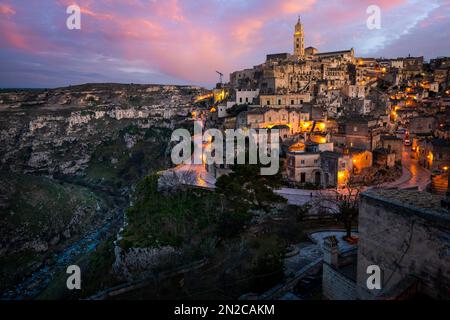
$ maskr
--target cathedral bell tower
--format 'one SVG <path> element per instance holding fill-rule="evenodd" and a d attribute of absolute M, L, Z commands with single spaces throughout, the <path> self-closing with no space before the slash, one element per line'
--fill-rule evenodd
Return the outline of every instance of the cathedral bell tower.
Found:
<path fill-rule="evenodd" d="M 304 29 L 299 17 L 297 22 L 295 26 L 294 39 L 294 55 L 299 58 L 304 56 Z"/>

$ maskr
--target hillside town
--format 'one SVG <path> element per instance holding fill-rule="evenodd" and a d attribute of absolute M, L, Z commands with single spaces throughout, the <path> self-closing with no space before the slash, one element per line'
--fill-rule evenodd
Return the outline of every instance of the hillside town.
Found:
<path fill-rule="evenodd" d="M 322 239 L 323 261 L 323 296 L 328 299 L 405 299 L 423 295 L 436 298 L 448 297 L 450 278 L 450 262 L 448 237 L 450 217 L 448 212 L 450 152 L 450 57 L 438 57 L 426 62 L 423 57 L 371 58 L 357 57 L 353 48 L 325 53 L 314 47 L 304 47 L 304 27 L 299 17 L 293 31 L 293 53 L 268 54 L 264 63 L 231 73 L 229 83 L 220 82 L 210 95 L 201 98 L 210 99 L 210 110 L 197 112 L 195 116 L 211 127 L 242 130 L 279 129 L 281 146 L 283 188 L 277 192 L 294 205 L 310 205 L 318 211 L 327 211 L 323 205 L 323 195 L 331 192 L 341 199 L 357 189 L 360 194 L 359 219 L 355 226 L 356 234 L 347 238 L 338 232 L 321 232 L 327 236 Z M 232 166 L 225 164 L 204 164 L 195 169 L 203 187 L 213 188 L 217 178 L 232 172 Z M 386 277 L 383 290 L 366 290 L 366 267 L 373 264 L 383 266 Z M 278 296 L 273 292 L 271 297 L 298 299 L 296 295 L 280 288 Z M 303 275 L 296 275 L 297 279 L 310 276 L 306 270 Z"/>
<path fill-rule="evenodd" d="M 218 70 L 219 81 L 212 90 L 193 85 L 93 83 L 50 89 L 0 89 L 0 293 L 0 300 L 53 299 L 117 300 L 126 299 L 179 300 L 365 300 L 450 299 L 450 205 L 449 172 L 450 164 L 450 57 L 423 58 L 410 56 L 386 58 L 359 57 L 358 48 L 339 48 L 329 53 L 307 45 L 304 39 L 309 27 L 299 17 L 292 27 L 292 46 L 288 53 L 269 53 L 261 64 L 231 73 L 227 82 Z M 194 130 L 198 122 L 203 130 L 251 132 L 277 132 L 279 138 L 268 141 L 268 145 L 279 143 L 279 171 L 273 175 L 261 175 L 261 164 L 241 164 L 205 161 L 204 154 L 189 150 L 186 163 L 174 163 L 171 153 L 175 149 L 174 132 L 181 128 L 210 153 L 215 141 L 210 137 L 200 137 Z M 67 286 L 67 266 L 79 265 L 82 272 L 81 289 L 69 290 Z M 368 286 L 371 269 L 380 271 L 379 280 L 373 287 Z"/>
<path fill-rule="evenodd" d="M 416 186 L 421 190 L 430 187 L 440 194 L 446 193 L 441 183 L 450 166 L 449 137 L 449 118 L 450 92 L 448 88 L 450 57 L 438 57 L 425 64 L 423 57 L 400 57 L 392 59 L 358 58 L 353 49 L 331 52 L 320 52 L 314 47 L 304 48 L 304 28 L 299 18 L 294 28 L 293 43 L 293 54 L 286 53 L 268 54 L 265 62 L 252 68 L 236 71 L 230 74 L 230 82 L 225 84 L 219 83 L 214 95 L 215 103 L 210 113 L 199 114 L 213 127 L 218 126 L 224 129 L 246 128 L 261 129 L 279 128 L 282 142 L 285 149 L 285 179 L 287 183 L 300 186 L 317 186 L 323 188 L 344 186 L 351 177 L 372 185 L 385 183 L 402 174 L 402 166 L 421 182 Z M 374 168 L 384 168 L 388 174 L 374 174 Z M 215 176 L 220 175 L 221 168 L 210 168 Z M 426 182 L 433 177 L 431 186 Z M 404 182 L 404 186 L 415 187 Z"/>

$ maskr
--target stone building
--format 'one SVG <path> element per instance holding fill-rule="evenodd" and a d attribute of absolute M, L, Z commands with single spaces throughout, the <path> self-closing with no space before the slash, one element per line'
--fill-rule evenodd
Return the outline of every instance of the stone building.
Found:
<path fill-rule="evenodd" d="M 436 120 L 434 117 L 428 116 L 417 116 L 419 117 L 414 117 L 410 119 L 409 128 L 410 134 L 413 136 L 419 134 L 432 134 L 435 128 L 436 124 Z"/>
<path fill-rule="evenodd" d="M 357 273 L 357 298 L 362 299 L 405 299 L 420 295 L 425 295 L 432 298 L 443 299 L 449 299 L 450 275 L 450 257 L 449 253 L 450 245 L 450 215 L 448 209 L 443 208 L 441 204 L 442 197 L 423 192 L 408 190 L 395 190 L 371 189 L 361 194 L 359 214 L 359 230 Z M 369 290 L 366 285 L 368 276 L 366 270 L 369 265 L 378 265 L 381 270 L 381 289 Z"/>
<path fill-rule="evenodd" d="M 317 53 L 315 56 L 320 59 L 342 59 L 345 61 L 351 63 L 355 63 L 354 50 L 352 47 L 350 50 L 346 50 L 329 52 L 325 52 Z"/>
<path fill-rule="evenodd" d="M 418 161 L 420 165 L 431 170 L 443 170 L 445 167 L 450 168 L 450 141 L 437 138 L 425 139 L 416 139 L 415 144 L 415 156 Z"/>
<path fill-rule="evenodd" d="M 298 150 L 292 149 L 287 152 L 287 175 L 289 180 L 298 182 L 302 184 L 309 183 L 318 185 L 322 185 L 322 170 L 320 164 L 320 152 L 316 146 L 305 146 L 305 150 Z"/>
<path fill-rule="evenodd" d="M 359 85 L 352 85 L 348 84 L 350 85 L 344 85 L 342 89 L 342 93 L 346 96 L 352 98 L 364 98 L 365 96 L 365 86 Z"/>
<path fill-rule="evenodd" d="M 352 170 L 352 162 L 350 156 L 339 152 L 331 151 L 326 151 L 321 153 L 320 157 L 321 163 L 320 165 L 323 172 L 324 178 L 323 183 L 324 187 L 338 187 L 344 185 L 347 181 Z"/>
<path fill-rule="evenodd" d="M 333 151 L 333 144 L 325 141 L 322 143 L 316 143 L 309 141 L 306 143 L 300 142 L 290 147 L 287 153 L 287 178 L 291 181 L 303 184 L 306 183 L 315 184 L 322 187 L 340 187 L 346 184 L 354 169 L 354 164 L 352 161 L 352 155 Z M 372 161 L 371 156 L 369 161 Z"/>
<path fill-rule="evenodd" d="M 441 124 L 434 132 L 434 136 L 441 139 L 448 140 L 450 141 L 450 123 L 445 123 L 447 124 Z"/>
<path fill-rule="evenodd" d="M 380 142 L 381 132 L 384 130 L 378 124 L 377 120 L 372 118 L 362 117 L 358 115 L 353 115 L 339 120 L 339 130 L 337 134 L 333 135 L 332 140 L 338 145 L 349 148 L 356 148 L 370 151 L 379 146 Z"/>
<path fill-rule="evenodd" d="M 304 94 L 297 94 L 275 95 L 260 95 L 260 105 L 262 106 L 273 107 L 277 108 L 277 107 L 300 106 L 311 101 L 311 95 L 308 93 Z"/>
<path fill-rule="evenodd" d="M 449 199 L 425 192 L 406 190 L 371 189 L 362 193 L 360 199 L 357 249 L 345 252 L 339 249 L 339 241 L 345 241 L 334 236 L 326 237 L 323 246 L 324 256 L 322 285 L 323 295 L 325 299 L 352 300 L 356 299 L 371 300 L 401 300 L 427 297 L 435 299 L 450 299 L 450 257 L 449 253 L 450 243 L 450 228 Z M 380 288 L 369 288 L 367 284 L 370 276 L 369 266 L 380 268 Z"/>
<path fill-rule="evenodd" d="M 295 134 L 301 132 L 301 121 L 309 121 L 310 116 L 309 112 L 305 112 L 300 108 L 282 108 L 278 109 L 264 108 L 254 108 L 249 111 L 240 113 L 237 118 L 237 128 L 271 128 L 278 125 L 286 125 L 290 128 L 291 134 Z"/>
<path fill-rule="evenodd" d="M 310 46 L 310 47 L 305 48 L 305 55 L 308 56 L 313 56 L 318 53 L 318 50 L 315 48 Z"/>
<path fill-rule="evenodd" d="M 349 154 L 352 160 L 352 173 L 355 174 L 360 174 L 363 169 L 371 167 L 373 162 L 373 156 L 371 151 L 367 150 L 363 150 L 354 148 L 350 148 L 350 149 L 344 151 Z"/>
<path fill-rule="evenodd" d="M 395 165 L 395 161 L 396 157 L 395 153 L 394 153 L 389 150 L 385 148 L 378 148 L 373 150 L 373 161 L 377 166 L 384 167 L 394 167 Z"/>
<path fill-rule="evenodd" d="M 239 105 L 247 104 L 248 105 L 252 105 L 257 104 L 257 98 L 259 95 L 259 89 L 236 89 L 236 93 L 235 94 L 236 96 L 235 103 Z"/>
<path fill-rule="evenodd" d="M 382 135 L 381 138 L 381 147 L 389 151 L 389 153 L 394 153 L 395 155 L 395 161 L 400 161 L 400 163 L 402 159 L 403 145 L 403 139 L 400 138 L 396 136 L 388 135 Z"/>
<path fill-rule="evenodd" d="M 260 89 L 261 93 L 270 95 L 303 94 L 311 94 L 311 99 L 316 95 L 327 90 L 339 90 L 345 85 L 351 84 L 352 80 L 350 74 L 349 69 L 354 63 L 354 49 L 348 50 L 320 53 L 316 48 L 308 47 L 305 53 L 304 44 L 304 30 L 300 18 L 294 28 L 293 44 L 294 48 L 293 54 L 284 53 L 268 54 L 265 62 L 250 69 L 246 69 L 234 72 L 230 74 L 230 86 L 235 89 L 238 88 L 245 88 Z"/>

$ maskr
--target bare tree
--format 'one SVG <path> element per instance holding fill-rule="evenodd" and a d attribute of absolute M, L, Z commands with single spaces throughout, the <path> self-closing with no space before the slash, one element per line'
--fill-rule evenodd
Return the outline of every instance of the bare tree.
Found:
<path fill-rule="evenodd" d="M 324 209 L 336 216 L 339 221 L 343 223 L 347 239 L 351 238 L 352 223 L 358 215 L 359 207 L 358 209 L 359 199 L 359 195 L 361 191 L 361 187 L 352 183 L 351 177 L 349 181 L 342 189 L 334 189 L 332 190 L 328 189 L 319 193 L 319 197 L 317 201 L 316 205 L 323 209 Z"/>
<path fill-rule="evenodd" d="M 171 170 L 163 173 L 160 177 L 158 183 L 158 190 L 166 192 L 176 191 L 180 190 L 184 188 L 188 185 L 194 185 L 196 181 L 196 175 L 194 171 L 190 170 L 186 170 L 180 171 Z"/>

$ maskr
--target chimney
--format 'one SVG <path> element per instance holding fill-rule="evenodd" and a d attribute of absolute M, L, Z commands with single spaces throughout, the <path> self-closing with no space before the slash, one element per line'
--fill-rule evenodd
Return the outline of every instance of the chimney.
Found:
<path fill-rule="evenodd" d="M 333 236 L 329 236 L 324 239 L 323 252 L 324 250 L 324 262 L 332 266 L 337 268 L 339 266 L 338 261 L 339 248 L 338 247 L 338 241 L 334 235 Z"/>

